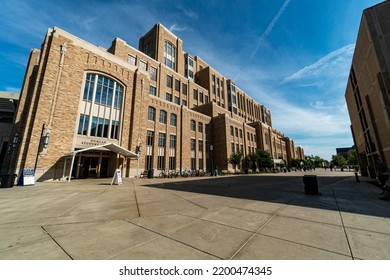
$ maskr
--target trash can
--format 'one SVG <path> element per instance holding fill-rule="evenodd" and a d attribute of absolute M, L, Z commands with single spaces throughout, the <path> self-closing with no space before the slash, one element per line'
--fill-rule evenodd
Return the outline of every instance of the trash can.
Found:
<path fill-rule="evenodd" d="M 1 182 L 1 183 L 0 187 L 3 188 L 12 188 L 14 185 L 14 180 L 15 176 L 13 175 L 2 175 Z"/>
<path fill-rule="evenodd" d="M 154 169 L 150 169 L 149 171 L 148 169 L 148 179 L 150 179 L 154 178 Z"/>
<path fill-rule="evenodd" d="M 317 176 L 315 175 L 306 175 L 302 177 L 304 178 L 303 179 L 305 194 L 312 195 L 319 195 L 318 186 Z"/>

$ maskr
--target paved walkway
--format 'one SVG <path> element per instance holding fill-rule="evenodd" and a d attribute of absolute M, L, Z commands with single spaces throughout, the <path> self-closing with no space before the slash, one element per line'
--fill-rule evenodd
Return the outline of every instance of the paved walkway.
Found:
<path fill-rule="evenodd" d="M 278 174 L 174 179 L 124 179 L 124 185 L 110 186 L 111 179 L 101 179 L 75 180 L 70 183 L 60 182 L 38 183 L 32 187 L 16 187 L 9 189 L 0 189 L 0 259 L 153 259 L 320 259 L 324 260 L 341 259 L 390 259 L 390 202 L 379 200 L 381 190 L 366 182 L 356 183 L 352 172 L 326 172 L 322 170 L 311 173 L 295 172 Z M 302 175 L 317 174 L 321 196 L 311 196 L 303 193 Z"/>

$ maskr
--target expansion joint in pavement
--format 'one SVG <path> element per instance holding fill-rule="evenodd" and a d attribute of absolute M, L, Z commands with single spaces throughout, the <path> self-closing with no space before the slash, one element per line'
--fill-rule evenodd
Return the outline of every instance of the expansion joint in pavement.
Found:
<path fill-rule="evenodd" d="M 343 218 L 338 202 L 334 189 L 333 185 L 331 185 L 332 190 L 334 197 L 340 217 L 341 222 L 348 246 L 349 251 L 352 258 L 353 259 L 355 259 L 352 251 L 351 246 L 345 226 Z"/>
<path fill-rule="evenodd" d="M 71 260 L 74 260 L 74 258 L 60 245 L 44 227 L 45 226 L 41 226 L 42 229 L 61 249 Z"/>
<path fill-rule="evenodd" d="M 256 232 L 250 237 L 248 239 L 233 255 L 229 258 L 230 260 L 234 259 L 237 255 L 252 239 L 265 227 L 277 216 L 279 212 L 280 212 L 288 206 L 289 202 L 290 202 L 294 199 L 291 199 L 288 201 L 271 216 Z"/>

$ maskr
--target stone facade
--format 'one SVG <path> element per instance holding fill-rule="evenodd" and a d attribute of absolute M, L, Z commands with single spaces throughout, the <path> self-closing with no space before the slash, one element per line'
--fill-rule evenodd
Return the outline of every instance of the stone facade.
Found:
<path fill-rule="evenodd" d="M 303 153 L 296 154 L 293 141 L 272 127 L 271 114 L 267 108 L 259 104 L 230 80 L 221 75 L 200 58 L 183 52 L 181 40 L 160 24 L 156 24 L 139 42 L 139 51 L 117 37 L 108 49 L 95 46 L 58 28 L 49 29 L 40 50 L 32 50 L 28 63 L 13 131 L 20 135 L 18 146 L 8 155 L 6 172 L 20 174 L 23 169 L 35 169 L 37 180 L 66 179 L 73 165 L 72 176 L 76 178 L 95 176 L 100 177 L 112 176 L 116 168 L 121 168 L 124 176 L 138 176 L 147 169 L 164 170 L 202 169 L 211 170 L 211 160 L 222 169 L 234 169 L 227 161 L 232 153 L 240 151 L 245 155 L 258 149 L 265 149 L 275 158 L 283 158 L 286 162 L 293 158 L 303 159 Z M 110 150 L 99 147 L 86 151 L 82 150 L 108 143 L 112 143 L 138 154 L 138 159 L 126 159 Z M 81 150 L 72 164 L 70 154 Z M 215 149 L 210 151 L 211 144 Z"/>
<path fill-rule="evenodd" d="M 376 177 L 376 160 L 380 159 L 390 167 L 390 50 L 390 1 L 384 2 L 364 10 L 361 21 L 350 73 L 345 96 L 351 121 L 351 128 L 355 145 L 359 158 L 361 173 L 366 176 Z"/>

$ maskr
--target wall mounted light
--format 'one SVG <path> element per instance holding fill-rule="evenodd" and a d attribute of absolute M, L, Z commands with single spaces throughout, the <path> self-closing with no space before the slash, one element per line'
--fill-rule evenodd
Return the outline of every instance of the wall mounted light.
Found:
<path fill-rule="evenodd" d="M 48 147 L 50 138 L 50 133 L 46 133 L 46 134 L 43 138 L 43 147 L 46 149 Z"/>

